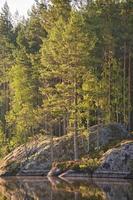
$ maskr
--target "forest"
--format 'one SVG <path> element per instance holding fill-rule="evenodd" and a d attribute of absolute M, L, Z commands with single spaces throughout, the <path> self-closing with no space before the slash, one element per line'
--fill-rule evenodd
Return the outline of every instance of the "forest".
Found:
<path fill-rule="evenodd" d="M 133 0 L 60 0 L 42 1 L 36 0 L 26 19 L 20 18 L 18 14 L 14 17 L 11 14 L 7 2 L 0 12 L 0 157 L 4 156 L 18 146 L 27 142 L 37 135 L 44 134 L 52 136 L 61 136 L 72 132 L 74 136 L 74 144 L 75 158 L 78 158 L 77 151 L 77 135 L 89 132 L 89 127 L 98 124 L 105 124 L 115 122 L 123 124 L 129 132 L 133 132 L 133 36 Z"/>

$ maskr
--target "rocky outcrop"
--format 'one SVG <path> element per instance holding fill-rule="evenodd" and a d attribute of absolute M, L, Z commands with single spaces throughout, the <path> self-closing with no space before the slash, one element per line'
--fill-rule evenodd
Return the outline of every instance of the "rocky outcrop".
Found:
<path fill-rule="evenodd" d="M 98 168 L 93 175 L 95 177 L 112 177 L 117 178 L 115 177 L 124 178 L 133 178 L 133 141 L 128 141 L 126 142 L 121 144 L 119 147 L 108 150 L 103 156 L 102 155 L 100 167 L 98 167 Z"/>
<path fill-rule="evenodd" d="M 50 138 L 45 136 L 41 136 L 34 140 L 25 145 L 22 145 L 13 151 L 2 160 L 0 162 L 0 176 L 10 175 L 27 176 L 47 175 L 47 174 L 51 167 L 51 145 Z M 111 124 L 103 126 L 104 125 L 102 125 L 90 127 L 90 135 L 89 140 L 90 150 L 97 149 L 97 147 L 101 149 L 106 147 L 107 149 L 109 143 L 110 145 L 113 140 L 113 144 L 117 143 L 117 141 L 118 141 L 129 138 L 129 135 L 122 125 L 118 124 Z M 58 138 L 54 138 L 53 147 L 54 157 L 54 161 L 60 161 L 73 160 L 74 156 L 73 149 L 73 135 L 69 135 Z M 84 157 L 82 156 L 88 155 L 88 149 L 87 151 L 88 143 L 88 136 L 83 136 L 82 134 L 78 137 L 79 157 Z M 106 163 L 105 166 L 107 165 Z"/>
<path fill-rule="evenodd" d="M 26 148 L 23 145 L 17 148 L 7 156 L 0 162 L 0 175 L 3 176 L 7 175 L 8 176 L 12 175 L 25 176 L 43 176 L 47 175 L 47 174 L 51 167 L 51 147 L 50 138 L 48 137 L 41 137 L 43 138 L 39 139 L 37 144 L 36 145 L 32 142 L 28 144 Z M 54 138 L 53 150 L 54 154 L 54 161 L 71 160 L 72 160 L 74 156 L 73 149 L 73 136 L 71 135 L 67 135 L 69 136 L 64 136 L 60 138 Z M 78 138 L 79 146 L 79 156 L 82 156 L 86 154 L 83 141 L 81 137 Z"/>
<path fill-rule="evenodd" d="M 128 139 L 132 137 L 131 136 L 128 132 L 123 125 L 116 123 L 110 123 L 112 124 L 102 125 L 96 125 L 91 127 L 90 130 L 90 134 L 89 138 L 90 144 L 90 149 L 94 149 L 99 148 L 97 149 L 104 147 L 106 148 L 108 144 L 112 144 L 111 143 L 115 144 L 115 143 L 124 139 Z"/>
<path fill-rule="evenodd" d="M 61 162 L 56 164 L 56 167 L 52 168 L 48 175 L 49 176 L 59 176 L 60 178 L 69 177 L 87 177 L 114 178 L 133 178 L 133 141 L 132 140 L 122 143 L 120 143 L 118 147 L 109 150 L 104 154 L 103 154 L 102 158 L 98 160 L 92 159 L 80 161 L 75 162 L 75 164 L 69 161 L 67 162 Z"/>

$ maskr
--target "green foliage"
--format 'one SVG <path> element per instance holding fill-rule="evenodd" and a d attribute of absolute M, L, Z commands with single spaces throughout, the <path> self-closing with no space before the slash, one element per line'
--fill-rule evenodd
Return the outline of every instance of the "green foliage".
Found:
<path fill-rule="evenodd" d="M 89 174 L 91 174 L 97 169 L 100 164 L 99 160 L 97 158 L 93 159 L 89 159 L 83 158 L 82 160 L 76 161 L 69 161 L 63 162 L 53 163 L 53 167 L 56 167 L 62 170 L 63 171 L 71 170 L 75 170 L 77 172 L 82 173 L 80 172 L 85 172 Z"/>
<path fill-rule="evenodd" d="M 119 122 L 128 126 L 132 125 L 133 108 L 132 75 L 132 49 L 133 43 L 132 34 L 133 32 L 132 1 L 91 1 L 86 5 L 79 5 L 78 7 L 79 2 L 68 0 L 52 0 L 49 5 L 44 1 L 36 1 L 36 5 L 32 7 L 29 18 L 25 20 L 21 20 L 14 26 L 8 5 L 6 3 L 0 13 L 0 128 L 0 155 L 4 155 L 20 144 L 27 142 L 29 138 L 41 131 L 48 134 L 62 135 L 68 132 L 73 132 L 75 137 L 75 147 L 78 146 L 76 135 L 84 131 L 88 133 L 90 126 L 98 123 L 115 122 Z M 4 141 L 5 147 L 1 146 Z"/>
<path fill-rule="evenodd" d="M 100 164 L 97 158 L 93 159 L 83 159 L 81 164 L 80 165 L 80 169 L 83 170 L 87 171 L 91 173 L 92 173 L 97 169 Z"/>
<path fill-rule="evenodd" d="M 34 127 L 35 127 L 36 123 L 33 105 L 33 98 L 32 81 L 29 77 L 28 71 L 26 67 L 16 65 L 12 67 L 9 73 L 10 80 L 11 96 L 12 103 L 11 106 L 11 111 L 7 114 L 6 118 L 9 128 L 10 126 L 10 131 L 15 131 L 16 144 L 18 142 L 24 143 L 26 140 L 26 139 L 30 133 L 30 129 Z M 14 134 L 12 134 L 13 136 L 14 139 Z"/>

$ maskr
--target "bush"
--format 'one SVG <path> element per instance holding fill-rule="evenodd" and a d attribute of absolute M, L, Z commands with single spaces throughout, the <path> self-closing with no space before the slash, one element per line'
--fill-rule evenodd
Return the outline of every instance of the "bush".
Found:
<path fill-rule="evenodd" d="M 94 158 L 96 159 L 84 159 L 77 161 L 71 161 L 61 162 L 57 162 L 53 163 L 53 167 L 56 167 L 62 170 L 62 171 L 66 171 L 71 169 L 72 170 L 76 170 L 78 172 L 83 172 L 91 174 L 98 168 L 99 164 L 100 164 L 98 159 Z"/>
<path fill-rule="evenodd" d="M 90 172 L 88 173 L 93 173 L 98 167 L 100 163 L 98 159 L 96 158 L 94 159 L 82 159 L 82 161 L 80 165 L 80 166 L 81 171 Z"/>

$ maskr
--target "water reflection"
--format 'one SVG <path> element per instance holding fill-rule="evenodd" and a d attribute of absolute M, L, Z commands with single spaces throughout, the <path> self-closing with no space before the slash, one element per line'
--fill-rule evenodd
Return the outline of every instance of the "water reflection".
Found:
<path fill-rule="evenodd" d="M 104 180 L 99 179 L 91 180 L 84 179 L 82 180 L 62 180 L 53 178 L 48 180 L 46 178 L 42 177 L 43 178 L 33 177 L 28 178 L 22 177 L 24 178 L 12 178 L 0 179 L 0 200 L 132 200 L 133 198 L 133 183 L 130 181 L 118 180 L 120 181 Z"/>

